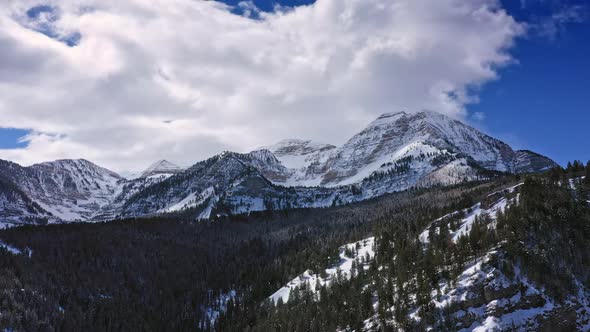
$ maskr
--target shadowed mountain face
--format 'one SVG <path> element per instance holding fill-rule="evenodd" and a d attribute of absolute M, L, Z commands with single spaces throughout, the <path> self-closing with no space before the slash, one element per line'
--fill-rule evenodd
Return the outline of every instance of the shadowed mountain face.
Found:
<path fill-rule="evenodd" d="M 5 184 L 2 188 L 2 197 L 11 197 L 10 202 L 0 206 L 0 215 L 14 221 L 19 215 L 52 221 L 89 221 L 187 211 L 195 218 L 202 219 L 215 215 L 235 214 L 272 209 L 333 206 L 367 199 L 417 186 L 447 185 L 461 182 L 488 178 L 491 171 L 517 173 L 537 172 L 556 166 L 552 160 L 529 151 L 515 151 L 508 145 L 460 122 L 434 112 L 404 113 L 383 114 L 340 147 L 303 140 L 285 140 L 271 146 L 245 154 L 226 152 L 196 164 L 185 170 L 165 160 L 154 163 L 138 177 L 128 180 L 110 171 L 85 160 L 62 160 L 25 167 L 5 161 L 0 162 L 0 170 Z"/>
<path fill-rule="evenodd" d="M 0 165 L 0 172 L 6 180 L 23 193 L 48 215 L 60 220 L 89 220 L 99 208 L 109 203 L 118 190 L 120 182 L 125 180 L 115 173 L 85 160 L 61 160 L 37 164 L 27 167 L 23 167 L 14 163 L 2 161 Z"/>

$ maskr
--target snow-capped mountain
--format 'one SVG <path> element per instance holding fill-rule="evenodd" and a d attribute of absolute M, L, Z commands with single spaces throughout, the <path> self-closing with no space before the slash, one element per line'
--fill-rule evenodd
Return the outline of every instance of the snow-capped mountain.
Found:
<path fill-rule="evenodd" d="M 138 176 L 126 180 L 115 173 L 84 160 L 63 160 L 24 167 L 8 162 L 0 162 L 0 170 L 5 179 L 39 207 L 33 215 L 49 216 L 66 221 L 82 220 L 86 221 L 177 212 L 189 209 L 195 218 L 207 218 L 211 215 L 245 213 L 262 210 L 307 207 L 323 207 L 359 201 L 410 188 L 452 184 L 489 177 L 489 171 L 520 173 L 541 171 L 556 166 L 552 160 L 529 151 L 515 151 L 506 144 L 456 120 L 434 112 L 405 113 L 401 112 L 382 115 L 340 147 L 304 140 L 289 139 L 246 154 L 224 152 L 185 170 L 165 160 L 156 162 Z M 19 196 L 12 191 L 9 197 Z M 2 211 L 15 211 L 13 207 Z"/>
<path fill-rule="evenodd" d="M 506 144 L 456 120 L 435 112 L 424 111 L 417 113 L 391 113 L 382 115 L 340 147 L 336 148 L 332 146 L 296 140 L 287 140 L 269 148 L 288 169 L 285 181 L 277 177 L 276 183 L 293 186 L 300 185 L 307 185 L 331 187 L 358 183 L 374 174 L 391 172 L 402 164 L 407 164 L 411 170 L 425 165 L 418 165 L 416 160 L 421 158 L 435 168 L 423 167 L 422 177 L 454 159 L 465 158 L 474 162 L 485 169 L 506 172 L 522 173 L 539 171 L 556 165 L 552 160 L 528 151 L 515 151 Z"/>
<path fill-rule="evenodd" d="M 282 175 L 286 170 L 269 150 L 260 150 L 245 154 L 226 152 L 196 164 L 185 171 L 135 194 L 126 201 L 120 214 L 125 217 L 139 216 L 160 213 L 171 213 L 191 209 L 196 217 L 200 219 L 208 218 L 213 214 L 235 214 L 272 209 L 278 209 L 300 207 L 319 207 L 333 205 L 335 191 L 325 188 L 288 188 L 275 185 L 260 173 L 259 169 L 264 167 L 268 174 L 274 173 Z"/>
<path fill-rule="evenodd" d="M 402 112 L 382 115 L 341 147 L 297 139 L 284 140 L 276 144 L 245 154 L 226 152 L 201 163 L 133 197 L 125 204 L 122 215 L 129 216 L 169 212 L 190 209 L 200 218 L 206 218 L 214 214 L 231 214 L 272 209 L 307 207 L 323 207 L 359 201 L 417 186 L 445 185 L 484 178 L 485 171 L 518 172 L 534 172 L 555 166 L 554 161 L 528 151 L 515 151 L 506 144 L 460 122 L 434 112 L 424 112 L 408 114 Z"/>
<path fill-rule="evenodd" d="M 151 186 L 163 181 L 176 174 L 181 173 L 184 169 L 166 160 L 161 160 L 154 163 L 138 175 L 130 176 L 127 180 L 119 182 L 120 189 L 117 195 L 112 198 L 110 203 L 100 208 L 100 209 L 93 217 L 94 220 L 108 220 L 120 217 L 124 205 L 132 196 L 146 189 Z"/>
<path fill-rule="evenodd" d="M 117 195 L 120 189 L 120 183 L 125 180 L 116 173 L 96 165 L 86 160 L 79 159 L 77 160 L 61 160 L 37 164 L 27 167 L 23 167 L 14 163 L 6 162 L 0 163 L 1 174 L 45 211 L 57 218 L 63 220 L 89 220 L 100 208 L 109 204 L 113 197 Z"/>

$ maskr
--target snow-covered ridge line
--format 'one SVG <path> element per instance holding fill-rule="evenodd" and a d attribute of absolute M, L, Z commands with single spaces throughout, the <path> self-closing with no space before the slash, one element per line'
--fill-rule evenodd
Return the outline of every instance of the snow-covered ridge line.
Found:
<path fill-rule="evenodd" d="M 19 249 L 3 242 L 1 240 L 0 242 L 0 248 L 2 248 L 15 255 L 19 255 L 23 252 Z"/>
<path fill-rule="evenodd" d="M 206 201 L 210 197 L 215 193 L 214 187 L 209 187 L 199 194 L 195 193 L 190 194 L 183 199 L 178 202 L 171 205 L 159 211 L 161 213 L 165 213 L 176 212 L 198 206 Z"/>
<path fill-rule="evenodd" d="M 437 312 L 448 314 L 454 325 L 451 330 L 463 331 L 501 331 L 505 330 L 534 331 L 547 326 L 545 322 L 570 316 L 560 316 L 573 308 L 579 331 L 590 331 L 590 291 L 580 283 L 576 284 L 577 296 L 571 297 L 563 304 L 550 296 L 544 288 L 533 282 L 522 271 L 517 263 L 510 273 L 505 274 L 498 263 L 506 260 L 505 252 L 500 244 L 468 262 L 452 280 L 440 279 L 438 285 L 430 294 L 430 302 Z M 350 277 L 350 268 L 354 260 L 369 252 L 368 259 L 358 265 L 364 269 L 374 258 L 374 253 L 367 244 L 375 245 L 375 237 L 363 240 L 340 247 L 341 262 L 331 269 L 326 270 L 327 278 L 323 279 L 311 271 L 306 271 L 269 297 L 271 303 L 288 302 L 291 292 L 302 287 L 319 297 L 318 286 L 329 286 L 335 275 L 335 269 L 340 268 L 344 277 Z M 475 218 L 487 213 L 493 221 L 487 226 L 494 227 L 496 214 L 511 204 L 518 204 L 520 194 L 517 190 L 523 183 L 489 194 L 486 199 L 474 206 L 467 216 L 460 219 L 459 224 L 454 232 L 449 232 L 454 240 L 465 234 Z M 440 223 L 467 211 L 460 210 L 437 219 L 423 231 L 419 239 L 426 250 L 429 245 L 428 234 L 440 226 Z M 423 308 L 413 301 L 411 295 L 407 318 L 418 326 L 422 323 Z M 363 331 L 379 330 L 382 325 L 381 315 L 376 314 L 364 322 Z M 360 250 L 349 258 L 343 252 L 358 246 Z M 436 330 L 437 326 L 427 326 L 426 330 Z M 408 286 L 416 282 L 415 278 L 407 282 Z M 376 311 L 380 302 L 373 302 Z M 389 312 L 393 312 L 395 307 L 384 309 Z M 380 266 L 377 270 L 383 270 L 386 266 Z M 387 321 L 395 326 L 395 321 Z"/>
<path fill-rule="evenodd" d="M 0 241 L 0 248 L 7 250 L 10 253 L 14 255 L 25 255 L 29 257 L 29 259 L 32 255 L 32 251 L 30 248 L 26 248 L 24 252 L 21 250 L 13 246 L 2 241 Z"/>
<path fill-rule="evenodd" d="M 432 222 L 419 236 L 419 240 L 424 244 L 429 244 L 429 233 L 434 230 L 438 235 L 440 228 L 439 222 L 449 221 L 455 217 L 463 213 L 464 217 L 456 221 L 457 229 L 450 232 L 451 238 L 456 243 L 460 237 L 467 235 L 476 219 L 485 215 L 492 219 L 492 223 L 487 226 L 490 227 L 494 227 L 498 212 L 503 211 L 511 204 L 518 202 L 519 195 L 517 195 L 513 198 L 506 198 L 505 195 L 512 194 L 524 183 L 522 183 L 488 195 L 488 198 L 492 198 L 496 196 L 500 196 L 490 207 L 484 208 L 482 202 L 476 204 L 470 208 L 448 214 Z"/>
<path fill-rule="evenodd" d="M 145 170 L 140 177 L 127 180 L 115 173 L 84 160 L 64 160 L 25 167 L 0 160 L 0 173 L 26 196 L 22 199 L 14 198 L 20 194 L 8 189 L 0 193 L 0 217 L 8 218 L 33 215 L 30 223 L 39 224 L 55 222 L 108 220 L 117 218 L 150 216 L 177 211 L 189 207 L 194 207 L 194 218 L 243 213 L 272 209 L 325 207 L 356 202 L 411 188 L 458 184 L 462 182 L 490 179 L 489 171 L 533 172 L 557 165 L 548 158 L 526 151 L 515 151 L 504 143 L 460 122 L 434 112 L 400 113 L 385 114 L 374 121 L 340 147 L 303 140 L 285 140 L 267 148 L 243 154 L 226 152 L 183 169 L 165 160 L 158 161 Z M 207 203 L 191 204 L 203 193 L 212 186 L 216 194 Z M 2 197 L 10 197 L 10 201 L 2 205 Z M 29 200 L 38 205 L 32 207 Z"/>
<path fill-rule="evenodd" d="M 375 255 L 374 247 L 375 241 L 374 237 L 369 238 L 342 246 L 339 250 L 339 254 L 340 262 L 334 266 L 325 270 L 326 277 L 322 278 L 322 276 L 310 270 L 305 271 L 305 272 L 291 281 L 286 285 L 270 296 L 269 299 L 275 304 L 281 301 L 284 303 L 288 302 L 289 298 L 291 292 L 305 284 L 313 290 L 320 286 L 329 286 L 338 274 L 347 279 L 351 277 L 353 262 L 357 262 L 359 268 L 368 269 L 368 265 Z M 352 256 L 347 256 L 347 252 L 352 254 Z"/>
<path fill-rule="evenodd" d="M 369 262 L 365 259 L 360 266 L 366 266 L 375 255 L 373 247 L 375 243 L 375 238 L 371 237 L 363 240 L 345 245 L 339 248 L 339 252 L 340 262 L 335 266 L 325 270 L 328 277 L 323 279 L 317 274 L 310 270 L 305 271 L 269 297 L 274 303 L 278 303 L 279 299 L 284 303 L 288 301 L 291 291 L 306 284 L 313 290 L 318 286 L 330 285 L 332 279 L 338 270 L 349 279 L 352 262 L 361 258 L 369 257 Z M 517 197 L 510 199 L 502 196 L 488 209 L 482 208 L 482 203 L 478 203 L 470 208 L 448 214 L 435 220 L 420 234 L 419 239 L 423 244 L 429 244 L 429 233 L 432 227 L 438 223 L 463 213 L 468 215 L 460 220 L 458 229 L 451 233 L 452 238 L 455 243 L 462 236 L 469 233 L 468 231 L 477 217 L 487 214 L 494 220 L 498 211 L 502 211 L 511 203 L 517 202 Z M 518 184 L 493 193 L 488 196 L 513 194 L 523 183 Z M 347 247 L 350 251 L 355 248 L 357 249 L 352 257 L 346 256 Z"/>

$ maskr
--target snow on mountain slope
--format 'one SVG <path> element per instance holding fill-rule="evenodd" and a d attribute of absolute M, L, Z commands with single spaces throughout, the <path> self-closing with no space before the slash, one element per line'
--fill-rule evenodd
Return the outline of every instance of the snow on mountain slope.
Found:
<path fill-rule="evenodd" d="M 25 167 L 12 163 L 3 163 L 3 173 L 16 186 L 46 211 L 50 212 L 54 216 L 65 221 L 88 220 L 102 207 L 108 205 L 119 192 L 124 179 L 117 174 L 83 159 L 77 160 L 61 160 L 43 163 Z"/>
<path fill-rule="evenodd" d="M 160 160 L 149 166 L 146 170 L 142 172 L 140 176 L 141 178 L 156 177 L 162 177 L 160 176 L 168 177 L 181 172 L 184 170 L 182 168 L 166 160 Z"/>
<path fill-rule="evenodd" d="M 185 171 L 156 184 L 130 197 L 123 206 L 123 215 L 128 216 L 137 216 L 156 213 L 158 211 L 178 211 L 188 197 L 196 197 L 210 188 L 215 192 L 223 192 L 256 172 L 255 170 L 247 166 L 232 153 L 223 153 L 217 156 L 196 164 Z M 213 200 L 215 195 L 211 194 L 208 198 Z"/>
<path fill-rule="evenodd" d="M 552 160 L 529 151 L 514 151 L 507 145 L 455 120 L 434 112 L 405 113 L 401 112 L 382 115 L 340 147 L 308 141 L 291 139 L 245 154 L 226 152 L 195 165 L 185 170 L 165 160 L 154 163 L 138 177 L 126 180 L 115 173 L 84 160 L 63 160 L 23 167 L 13 163 L 0 161 L 0 170 L 7 180 L 38 206 L 36 215 L 45 219 L 44 213 L 64 221 L 89 221 L 177 212 L 191 208 L 199 218 L 217 214 L 247 213 L 260 210 L 308 207 L 323 207 L 349 203 L 415 187 L 428 187 L 489 178 L 489 171 L 532 172 L 544 170 L 556 165 Z M 28 210 L 22 207 L 26 200 L 21 200 L 18 207 L 5 205 L 4 214 L 27 216 Z"/>
<path fill-rule="evenodd" d="M 285 168 L 289 169 L 283 181 L 284 185 L 294 186 L 315 186 L 319 185 L 319 180 L 312 175 L 316 173 L 321 173 L 321 169 L 316 169 L 325 163 L 336 147 L 332 145 L 314 142 L 309 140 L 289 139 L 281 141 L 274 145 L 262 148 L 271 151 Z"/>
<path fill-rule="evenodd" d="M 406 188 L 419 182 L 423 177 L 457 159 L 464 158 L 472 161 L 480 167 L 490 170 L 520 173 L 538 171 L 557 165 L 547 158 L 527 151 L 514 151 L 508 145 L 456 120 L 434 112 L 423 111 L 418 113 L 391 113 L 382 115 L 353 137 L 342 146 L 337 148 L 327 145 L 298 140 L 285 140 L 269 148 L 287 169 L 281 177 L 269 178 L 278 184 L 290 186 L 315 186 L 334 187 L 359 183 L 376 173 L 391 171 L 396 164 L 404 162 L 408 164 L 409 169 L 414 170 L 416 175 Z M 466 169 L 473 166 L 465 164 L 461 171 L 455 173 L 451 170 L 454 165 L 439 173 L 437 177 L 444 178 L 447 183 L 461 182 L 466 174 L 472 178 L 475 172 Z M 420 158 L 431 158 L 426 165 L 413 162 Z M 421 184 L 427 184 L 433 180 L 424 179 Z"/>
<path fill-rule="evenodd" d="M 179 202 L 165 208 L 159 211 L 163 213 L 171 212 L 175 212 L 190 208 L 196 207 L 200 205 L 205 202 L 208 198 L 215 194 L 215 191 L 213 187 L 209 187 L 199 194 L 193 193 L 190 194 Z"/>
<path fill-rule="evenodd" d="M 334 203 L 335 193 L 331 190 L 323 188 L 287 188 L 276 186 L 257 170 L 263 164 L 268 175 L 273 169 L 279 176 L 285 169 L 269 150 L 258 150 L 248 154 L 242 154 L 226 152 L 194 165 L 185 171 L 138 192 L 130 197 L 124 204 L 121 212 L 123 216 L 135 216 L 148 215 L 166 212 L 176 212 L 191 209 L 194 216 L 200 219 L 207 218 L 212 215 L 221 215 L 246 213 L 271 209 L 278 209 L 302 207 L 320 207 L 329 206 Z"/>
<path fill-rule="evenodd" d="M 303 286 L 315 290 L 317 286 L 329 285 L 338 277 L 349 279 L 353 271 L 353 267 L 367 269 L 369 268 L 368 264 L 374 258 L 375 254 L 374 247 L 375 239 L 372 237 L 357 242 L 348 244 L 340 248 L 339 253 L 340 261 L 334 266 L 325 270 L 323 278 L 320 274 L 317 274 L 310 270 L 305 271 L 303 274 L 297 277 L 269 297 L 269 298 L 275 304 L 281 301 L 285 304 L 289 299 L 291 292 Z"/>
<path fill-rule="evenodd" d="M 55 221 L 55 218 L 33 201 L 23 192 L 13 184 L 0 176 L 0 229 L 25 224 L 42 224 L 51 221 Z"/>
<path fill-rule="evenodd" d="M 495 226 L 495 222 L 498 212 L 505 210 L 507 206 L 518 202 L 519 195 L 514 192 L 523 184 L 519 184 L 500 192 L 494 193 L 489 195 L 486 201 L 478 203 L 470 208 L 452 213 L 434 221 L 426 230 L 420 234 L 419 238 L 421 242 L 427 244 L 429 241 L 430 232 L 440 233 L 441 225 L 444 224 L 445 228 L 450 231 L 450 235 L 453 242 L 457 242 L 461 236 L 467 235 L 473 224 L 478 218 L 482 219 L 486 217 L 493 221 L 487 226 L 491 228 Z"/>
<path fill-rule="evenodd" d="M 309 167 L 309 165 L 317 161 L 316 157 L 329 151 L 336 149 L 333 145 L 314 142 L 309 140 L 291 139 L 285 139 L 273 145 L 260 148 L 261 149 L 265 149 L 271 151 L 281 162 L 285 167 L 293 169 L 299 169 Z"/>
<path fill-rule="evenodd" d="M 590 331 L 590 290 L 584 287 L 580 282 L 576 282 L 572 291 L 574 295 L 561 302 L 549 295 L 545 288 L 530 280 L 517 263 L 507 274 L 501 266 L 508 260 L 500 242 L 499 245 L 468 261 L 452 280 L 440 279 L 437 286 L 432 288 L 428 297 L 430 314 L 435 311 L 446 317 L 450 327 L 435 318 L 434 323 L 423 330 L 487 331 L 566 331 L 565 327 L 576 326 L 578 331 Z M 346 278 L 350 273 L 353 264 L 363 269 L 375 263 L 375 252 L 373 248 L 376 239 L 372 237 L 342 246 L 340 250 L 341 261 L 333 267 L 326 270 L 327 277 L 323 278 L 309 269 L 269 296 L 270 303 L 289 302 L 292 292 L 302 290 L 311 291 L 315 299 L 319 299 L 319 286 L 330 286 L 335 277 L 337 269 L 341 270 L 341 275 Z M 469 209 L 454 212 L 433 221 L 418 237 L 425 250 L 429 247 L 431 234 L 440 234 L 441 226 L 445 226 L 451 237 L 455 242 L 471 228 L 475 219 L 488 214 L 488 227 L 494 227 L 496 214 L 512 204 L 519 204 L 519 187 L 523 184 L 519 184 L 489 195 L 486 199 Z M 424 314 L 415 294 L 410 294 L 405 316 L 409 322 L 415 326 L 423 326 Z M 377 313 L 364 321 L 363 331 L 375 331 L 383 329 L 383 321 Z M 395 308 L 380 308 L 378 299 L 379 293 L 373 293 L 374 312 L 396 312 Z M 402 285 L 404 292 L 415 291 L 416 276 Z M 365 283 L 363 288 L 371 289 L 374 279 L 360 280 Z M 386 322 L 391 326 L 399 326 L 391 313 L 391 321 Z M 394 293 L 402 291 L 394 281 L 392 285 Z M 388 266 L 376 266 L 377 271 L 385 271 Z M 349 255 L 344 254 L 347 247 Z"/>
<path fill-rule="evenodd" d="M 513 170 L 514 173 L 519 173 L 538 172 L 547 170 L 557 165 L 553 161 L 546 157 L 538 154 L 531 151 L 525 150 L 516 151 L 516 155 L 514 159 Z"/>

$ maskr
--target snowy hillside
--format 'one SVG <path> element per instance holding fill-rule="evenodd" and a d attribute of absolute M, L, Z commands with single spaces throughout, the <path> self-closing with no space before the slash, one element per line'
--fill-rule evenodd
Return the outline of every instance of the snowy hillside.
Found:
<path fill-rule="evenodd" d="M 55 217 L 65 221 L 88 220 L 102 207 L 108 205 L 117 194 L 124 179 L 115 173 L 83 159 L 77 160 L 61 160 L 43 163 L 25 167 L 12 163 L 2 163 L 3 173 L 18 188 L 43 209 Z"/>
<path fill-rule="evenodd" d="M 282 288 L 268 298 L 275 304 L 280 301 L 284 303 L 289 301 L 289 297 L 292 291 L 300 290 L 303 287 L 312 290 L 322 286 L 329 286 L 336 279 L 340 278 L 349 279 L 356 269 L 369 269 L 368 265 L 375 256 L 374 245 L 375 239 L 372 237 L 360 241 L 342 246 L 339 251 L 339 262 L 335 265 L 327 269 L 321 273 L 315 273 L 310 270 L 305 271 L 302 275 L 298 276 Z"/>
<path fill-rule="evenodd" d="M 397 281 L 389 285 L 395 301 L 399 301 L 402 293 L 408 299 L 403 310 L 398 305 L 382 308 L 384 294 L 381 289 L 375 291 L 371 296 L 374 315 L 364 321 L 363 331 L 382 330 L 385 325 L 402 329 L 472 331 L 566 331 L 573 327 L 580 331 L 590 331 L 590 290 L 575 279 L 566 299 L 561 299 L 529 277 L 530 265 L 527 273 L 522 268 L 531 262 L 512 264 L 504 242 L 499 242 L 462 264 L 454 263 L 454 253 L 444 252 L 444 263 L 439 261 L 432 271 L 433 275 L 418 275 L 404 282 Z M 359 277 L 351 283 L 361 283 L 361 289 L 373 289 L 375 283 L 386 285 L 385 280 L 376 280 L 358 272 L 371 269 L 380 277 L 395 278 L 398 256 L 391 262 L 380 260 L 378 266 L 375 256 L 379 253 L 377 240 L 373 237 L 345 245 L 340 250 L 340 262 L 319 274 L 309 270 L 302 273 L 269 297 L 269 301 L 280 308 L 296 293 L 296 301 L 307 301 L 306 293 L 315 301 L 321 300 L 322 288 L 330 288 L 336 278 L 346 280 L 356 273 Z M 505 213 L 508 207 L 519 204 L 519 190 L 523 183 L 491 194 L 483 201 L 470 208 L 454 212 L 433 221 L 418 237 L 421 249 L 427 258 L 434 253 L 429 250 L 432 242 L 440 243 L 446 239 L 455 243 L 449 248 L 461 248 L 468 244 L 473 229 L 495 229 L 498 214 Z M 436 274 L 442 274 L 436 285 L 420 290 L 425 280 L 419 278 L 431 278 Z M 356 306 L 358 303 L 343 303 L 344 306 Z M 384 321 L 383 316 L 392 318 Z M 339 288 L 344 284 L 340 281 Z"/>
<path fill-rule="evenodd" d="M 32 200 L 23 192 L 13 184 L 6 180 L 0 177 L 0 229 L 25 224 L 42 224 L 56 219 Z"/>

